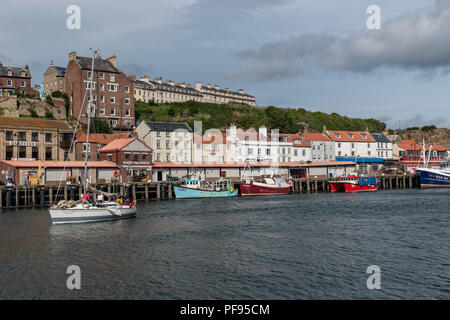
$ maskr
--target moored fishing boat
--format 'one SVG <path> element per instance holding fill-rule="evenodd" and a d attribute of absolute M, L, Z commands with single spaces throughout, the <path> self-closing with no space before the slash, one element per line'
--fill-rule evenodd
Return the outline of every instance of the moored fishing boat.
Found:
<path fill-rule="evenodd" d="M 417 168 L 416 171 L 419 177 L 420 183 L 421 188 L 433 188 L 446 187 L 450 187 L 450 161 L 446 161 L 441 163 L 439 168 Z"/>
<path fill-rule="evenodd" d="M 213 182 L 208 182 L 200 178 L 202 177 L 194 177 L 196 176 L 185 179 L 183 179 L 180 186 L 174 186 L 175 197 L 178 199 L 207 198 L 234 197 L 238 195 L 238 190 L 235 190 L 233 186 L 231 181 L 226 179 L 219 179 Z"/>
<path fill-rule="evenodd" d="M 262 177 L 260 178 L 256 178 L 246 179 L 240 182 L 240 186 L 241 196 L 251 196 L 274 195 L 280 195 L 289 194 L 291 190 L 291 183 L 290 179 L 285 179 L 281 177 Z"/>
<path fill-rule="evenodd" d="M 378 189 L 376 177 L 369 177 L 353 175 L 346 175 L 348 176 L 343 176 L 332 179 L 329 181 L 331 192 L 358 192 L 375 191 Z"/>

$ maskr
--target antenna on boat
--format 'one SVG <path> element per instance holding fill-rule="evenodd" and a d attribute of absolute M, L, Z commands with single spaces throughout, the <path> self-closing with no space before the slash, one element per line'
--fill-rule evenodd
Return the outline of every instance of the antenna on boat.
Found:
<path fill-rule="evenodd" d="M 93 80 L 94 70 L 94 62 L 97 55 L 98 50 L 93 50 L 91 47 L 90 50 L 92 53 L 92 62 L 90 79 L 89 94 L 88 102 L 87 107 L 87 125 L 86 146 L 85 164 L 84 173 L 84 179 L 85 177 L 84 186 L 84 194 L 86 194 L 87 190 L 87 177 L 88 173 L 87 169 L 88 165 L 88 158 L 90 149 L 89 146 L 90 118 L 93 98 L 92 95 Z"/>

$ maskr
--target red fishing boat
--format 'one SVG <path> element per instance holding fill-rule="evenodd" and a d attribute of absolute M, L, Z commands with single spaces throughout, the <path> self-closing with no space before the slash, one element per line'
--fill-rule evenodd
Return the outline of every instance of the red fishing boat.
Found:
<path fill-rule="evenodd" d="M 376 177 L 372 177 L 354 176 L 349 175 L 347 176 L 338 177 L 329 181 L 331 192 L 355 192 L 376 191 L 377 189 L 377 182 Z"/>
<path fill-rule="evenodd" d="M 262 177 L 258 179 L 247 179 L 240 182 L 240 188 L 241 196 L 250 196 L 273 195 L 278 195 L 289 194 L 291 189 L 291 181 L 288 179 L 284 179 L 280 177 Z"/>

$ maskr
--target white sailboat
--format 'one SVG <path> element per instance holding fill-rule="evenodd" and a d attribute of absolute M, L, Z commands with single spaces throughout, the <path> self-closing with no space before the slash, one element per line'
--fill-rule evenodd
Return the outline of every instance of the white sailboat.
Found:
<path fill-rule="evenodd" d="M 102 221 L 128 218 L 136 216 L 137 210 L 134 203 L 122 204 L 122 201 L 108 201 L 100 204 L 78 201 L 66 201 L 62 200 L 57 204 L 52 206 L 49 210 L 53 224 L 77 223 Z M 87 151 L 85 156 L 84 181 L 84 194 L 88 193 L 88 189 L 93 189 L 88 184 L 87 170 L 88 166 L 88 153 Z M 87 109 L 88 119 L 86 140 L 87 150 L 89 150 L 89 137 L 90 129 L 91 107 L 90 101 L 88 101 L 88 107 Z M 98 52 L 94 50 L 92 61 L 92 65 L 90 81 L 90 93 L 89 97 L 92 97 L 92 93 L 94 69 L 95 58 Z M 100 193 L 105 193 L 97 190 L 93 190 Z M 112 196 L 111 194 L 107 194 L 107 196 Z"/>

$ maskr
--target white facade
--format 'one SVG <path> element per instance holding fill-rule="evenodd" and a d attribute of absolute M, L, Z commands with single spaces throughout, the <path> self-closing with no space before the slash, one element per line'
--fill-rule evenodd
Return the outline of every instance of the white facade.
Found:
<path fill-rule="evenodd" d="M 142 121 L 136 129 L 138 137 L 153 149 L 153 162 L 192 162 L 192 148 L 193 134 L 191 129 L 186 124 L 180 123 L 164 123 L 150 122 Z"/>
<path fill-rule="evenodd" d="M 377 144 L 371 135 L 367 132 L 360 132 L 338 131 L 327 131 L 328 135 L 331 140 L 334 141 L 335 147 L 335 157 L 377 157 Z"/>

